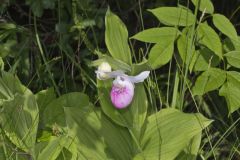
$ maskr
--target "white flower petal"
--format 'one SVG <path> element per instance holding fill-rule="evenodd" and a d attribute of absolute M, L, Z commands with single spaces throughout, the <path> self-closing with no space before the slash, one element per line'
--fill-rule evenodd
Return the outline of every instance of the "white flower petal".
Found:
<path fill-rule="evenodd" d="M 128 76 L 128 79 L 133 83 L 138 83 L 142 82 L 149 76 L 150 72 L 151 71 L 144 71 L 139 74 L 135 76 Z"/>

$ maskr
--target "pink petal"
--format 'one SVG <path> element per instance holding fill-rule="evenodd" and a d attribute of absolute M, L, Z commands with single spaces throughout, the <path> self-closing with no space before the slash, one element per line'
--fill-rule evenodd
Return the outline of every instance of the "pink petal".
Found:
<path fill-rule="evenodd" d="M 110 95 L 111 96 L 111 100 L 113 104 L 116 108 L 121 109 L 126 108 L 132 101 L 134 94 L 134 85 L 129 81 L 125 80 L 124 82 L 124 86 L 120 87 L 120 86 L 113 85 Z"/>

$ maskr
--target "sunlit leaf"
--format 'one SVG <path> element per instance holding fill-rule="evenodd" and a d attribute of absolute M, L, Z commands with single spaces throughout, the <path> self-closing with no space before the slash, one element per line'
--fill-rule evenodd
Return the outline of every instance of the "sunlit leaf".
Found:
<path fill-rule="evenodd" d="M 106 28 L 105 35 L 105 41 L 108 49 L 113 58 L 118 59 L 128 64 L 131 64 L 131 52 L 128 43 L 128 32 L 126 27 L 122 21 L 114 14 L 108 8 L 107 14 L 106 12 L 105 23 Z"/>
<path fill-rule="evenodd" d="M 224 34 L 230 38 L 231 39 L 235 41 L 237 41 L 238 40 L 237 33 L 233 25 L 228 18 L 227 19 L 224 15 L 218 14 L 214 14 L 213 17 L 213 23 L 217 28 L 219 30 Z"/>
<path fill-rule="evenodd" d="M 34 96 L 31 91 L 21 84 L 21 82 L 15 77 L 11 74 L 3 71 L 2 70 L 0 80 L 0 96 L 1 104 L 0 121 L 2 128 L 7 136 L 12 142 L 15 145 L 26 152 L 33 153 L 33 148 L 35 144 L 36 138 L 39 119 L 38 107 Z"/>
<path fill-rule="evenodd" d="M 84 155 L 85 159 L 96 159 L 100 160 L 113 159 L 117 159 L 122 160 L 131 159 L 133 153 L 132 149 L 132 142 L 131 137 L 126 128 L 121 127 L 115 124 L 108 118 L 98 110 L 97 110 L 92 107 L 82 107 L 80 103 L 78 107 L 64 107 L 68 127 L 69 131 L 69 136 L 75 139 L 75 143 L 77 144 L 78 151 Z"/>
<path fill-rule="evenodd" d="M 39 92 L 36 94 L 35 95 L 36 101 L 37 99 L 38 106 L 40 113 L 43 112 L 43 111 L 48 104 L 53 100 L 56 98 L 55 91 L 54 93 L 54 88 L 48 88 L 50 89 L 43 90 Z"/>
<path fill-rule="evenodd" d="M 197 32 L 198 33 L 199 43 L 200 43 L 204 45 L 214 52 L 215 54 L 221 58 L 222 58 L 222 45 L 219 37 L 215 31 L 208 25 L 204 23 L 200 23 Z"/>
<path fill-rule="evenodd" d="M 196 160 L 196 159 L 200 145 L 201 141 L 201 138 L 202 134 L 200 133 L 196 135 L 191 139 L 191 141 L 185 149 L 180 153 L 176 159 L 179 160 Z"/>
<path fill-rule="evenodd" d="M 132 37 L 132 38 L 136 39 L 140 41 L 152 43 L 157 43 L 163 41 L 167 40 L 165 39 L 169 39 L 171 40 L 177 38 L 177 37 L 179 34 L 179 32 L 177 28 L 171 27 L 163 27 L 159 28 L 153 28 L 147 29 L 143 31 L 138 33 Z"/>
<path fill-rule="evenodd" d="M 195 6 L 195 7 L 199 4 L 197 3 L 201 3 L 199 5 L 199 10 L 201 11 L 205 11 L 205 13 L 213 13 L 214 11 L 214 7 L 211 1 L 212 0 L 199 0 L 201 1 L 197 0 L 191 0 L 192 2 Z"/>
<path fill-rule="evenodd" d="M 39 118 L 38 115 L 38 109 L 37 104 L 35 98 L 33 94 L 19 95 L 17 94 L 14 98 L 13 100 L 8 101 L 4 102 L 3 106 L 3 110 L 0 114 L 0 121 L 3 128 L 5 132 L 8 137 L 12 142 L 14 144 L 21 149 L 27 152 L 33 153 L 33 148 L 35 144 L 38 125 Z"/>
<path fill-rule="evenodd" d="M 240 68 L 240 51 L 231 51 L 223 55 L 226 57 L 226 58 L 229 64 L 237 68 Z"/>
<path fill-rule="evenodd" d="M 66 122 L 64 114 L 64 107 L 70 107 L 77 106 L 78 104 L 78 103 L 82 105 L 80 106 L 88 106 L 89 104 L 89 98 L 85 94 L 77 92 L 74 92 L 70 93 L 63 95 L 60 97 L 52 101 L 48 104 L 44 110 L 43 117 L 43 122 L 45 126 L 50 127 L 57 126 L 62 127 L 66 127 Z"/>
<path fill-rule="evenodd" d="M 142 157 L 142 159 L 149 160 L 163 159 L 166 160 L 172 160 L 190 143 L 192 138 L 197 135 L 206 127 L 211 123 L 211 120 L 204 117 L 200 114 L 186 114 L 174 109 L 164 109 L 159 112 L 148 117 L 148 120 L 146 125 L 146 129 L 141 140 L 141 145 L 143 148 L 143 152 L 135 157 L 139 158 L 138 157 Z"/>
<path fill-rule="evenodd" d="M 235 111 L 239 108 L 240 108 L 240 97 L 239 99 L 240 91 L 240 73 L 235 71 L 228 71 L 227 74 L 227 79 L 226 81 L 219 91 L 219 95 L 225 97 L 228 105 L 229 113 L 233 113 Z"/>
<path fill-rule="evenodd" d="M 206 93 L 207 92 L 218 89 L 225 81 L 226 77 L 226 75 L 225 71 L 222 70 L 217 68 L 209 68 L 208 70 L 204 72 L 198 77 L 192 90 L 193 94 L 196 95 L 202 95 Z"/>
<path fill-rule="evenodd" d="M 191 39 L 191 35 L 188 28 L 184 28 L 186 29 L 183 29 L 181 36 L 178 38 L 177 42 L 177 46 L 179 53 L 180 56 L 183 62 L 187 63 L 191 63 L 188 61 L 192 60 L 192 59 L 194 55 L 195 50 L 195 46 L 192 42 Z"/>
<path fill-rule="evenodd" d="M 195 18 L 193 14 L 192 14 L 190 10 L 184 8 L 176 7 L 161 7 L 154 9 L 150 9 L 149 11 L 153 13 L 158 19 L 161 22 L 167 25 L 180 26 L 189 26 L 194 24 Z"/>
<path fill-rule="evenodd" d="M 154 45 L 151 49 L 149 54 L 148 63 L 151 67 L 153 69 L 155 69 L 160 67 L 168 63 L 171 59 L 173 54 L 174 46 L 174 40 L 164 40 Z"/>
<path fill-rule="evenodd" d="M 193 60 L 191 62 L 190 66 L 192 66 L 193 70 L 196 71 L 204 71 L 208 69 L 210 65 L 212 67 L 213 67 L 217 66 L 220 62 L 220 58 L 213 53 L 215 52 L 213 52 L 207 48 L 203 48 L 201 49 L 196 51 L 194 55 Z"/>
<path fill-rule="evenodd" d="M 64 136 L 56 137 L 52 136 L 50 140 L 51 141 L 46 141 L 38 143 L 35 147 L 35 159 L 42 160 L 46 159 L 51 160 L 55 160 L 58 156 L 62 150 L 64 146 L 66 146 L 68 142 L 67 141 L 68 139 Z"/>

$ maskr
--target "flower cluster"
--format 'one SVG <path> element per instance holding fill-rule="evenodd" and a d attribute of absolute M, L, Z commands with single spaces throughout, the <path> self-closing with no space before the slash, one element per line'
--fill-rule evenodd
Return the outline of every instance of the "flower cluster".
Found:
<path fill-rule="evenodd" d="M 111 99 L 112 102 L 115 107 L 119 109 L 126 108 L 132 101 L 134 94 L 134 83 L 136 83 L 143 82 L 149 75 L 150 71 L 144 71 L 139 74 L 135 76 L 130 76 L 126 75 L 123 71 L 120 70 L 114 71 L 111 70 L 111 66 L 106 62 L 104 62 L 100 64 L 97 71 L 95 71 L 97 75 L 97 78 L 101 80 L 105 80 L 111 78 L 115 78 L 115 81 L 114 79 L 113 83 L 110 95 Z"/>

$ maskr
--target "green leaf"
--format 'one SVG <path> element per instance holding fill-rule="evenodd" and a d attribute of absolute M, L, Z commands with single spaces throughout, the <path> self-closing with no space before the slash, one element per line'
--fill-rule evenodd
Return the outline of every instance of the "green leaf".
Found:
<path fill-rule="evenodd" d="M 45 90 L 43 90 L 41 91 L 36 94 L 35 93 L 35 98 L 36 98 L 40 114 L 41 113 L 42 113 L 45 108 L 49 103 L 55 99 L 56 99 L 56 94 L 55 96 L 54 88 L 49 88 Z"/>
<path fill-rule="evenodd" d="M 150 65 L 152 69 L 156 69 L 168 63 L 171 59 L 173 54 L 174 46 L 174 40 L 164 40 L 166 41 L 162 41 L 154 45 L 150 51 L 148 60 L 148 64 Z"/>
<path fill-rule="evenodd" d="M 136 75 L 144 71 L 151 70 L 151 66 L 149 65 L 147 60 L 145 59 L 141 62 L 136 64 L 132 64 L 132 69 L 130 70 L 132 70 L 131 74 Z"/>
<path fill-rule="evenodd" d="M 235 111 L 239 108 L 240 108 L 240 97 L 239 99 L 240 91 L 240 73 L 235 71 L 228 71 L 227 74 L 227 80 L 224 84 L 219 91 L 219 95 L 222 96 L 224 96 L 226 100 L 228 105 L 229 113 L 233 113 Z"/>
<path fill-rule="evenodd" d="M 15 94 L 20 94 L 20 95 L 25 93 L 26 92 L 30 92 L 27 88 L 22 85 L 18 78 L 11 74 L 7 72 L 3 71 L 1 71 L 0 74 L 1 74 L 0 81 L 0 103 L 7 100 L 11 100 L 13 99 Z"/>
<path fill-rule="evenodd" d="M 1 125 L 9 139 L 18 147 L 26 152 L 33 153 L 33 148 L 35 144 L 38 125 L 39 118 L 38 113 L 38 109 L 36 101 L 34 96 L 32 93 L 28 93 L 24 95 L 18 95 L 20 94 L 15 95 L 13 100 L 5 101 L 3 104 L 2 111 L 0 114 L 0 119 Z"/>
<path fill-rule="evenodd" d="M 1 125 L 5 133 L 12 142 L 15 145 L 21 149 L 27 152 L 32 153 L 32 149 L 35 143 L 38 125 L 39 118 L 38 114 L 38 107 L 34 96 L 31 91 L 29 91 L 26 87 L 22 85 L 18 78 L 11 74 L 7 72 L 1 71 L 0 84 L 0 101 L 1 105 L 0 120 Z"/>
<path fill-rule="evenodd" d="M 231 39 L 235 41 L 239 40 L 238 39 L 238 36 L 236 31 L 233 25 L 228 18 L 227 19 L 224 15 L 218 14 L 214 14 L 213 17 L 213 23 L 216 27 L 219 30 L 224 34 L 230 38 Z"/>
<path fill-rule="evenodd" d="M 76 140 L 75 141 L 78 151 L 84 155 L 85 159 L 96 159 L 101 160 L 112 159 L 125 160 L 132 159 L 132 153 L 133 155 L 132 146 L 132 142 L 131 137 L 126 128 L 119 126 L 115 124 L 103 114 L 98 110 L 91 107 L 82 107 L 80 104 L 79 107 L 65 107 L 64 109 L 66 117 L 68 129 L 69 129 L 69 136 Z"/>
<path fill-rule="evenodd" d="M 237 68 L 240 68 L 240 51 L 232 51 L 230 52 L 229 52 L 223 55 L 226 57 L 226 58 L 229 64 Z"/>
<path fill-rule="evenodd" d="M 178 29 L 173 27 L 163 27 L 159 28 L 155 28 L 147 29 L 143 31 L 138 33 L 132 37 L 131 38 L 137 39 L 137 40 L 145 42 L 153 43 L 157 43 L 163 41 L 167 40 L 165 39 L 171 39 L 169 40 L 176 39 L 178 37 L 179 33 Z"/>
<path fill-rule="evenodd" d="M 186 114 L 174 109 L 162 109 L 161 111 L 148 117 L 148 120 L 146 125 L 146 129 L 141 140 L 141 146 L 143 146 L 143 152 L 135 157 L 141 156 L 146 160 L 154 160 L 159 159 L 168 160 L 172 160 L 190 143 L 192 138 L 197 135 L 206 127 L 212 122 L 200 114 Z M 140 159 L 139 157 L 135 159 Z"/>
<path fill-rule="evenodd" d="M 136 137 L 139 137 L 140 131 L 141 133 L 141 128 L 145 120 L 147 111 L 148 102 L 146 94 L 144 88 L 143 84 L 136 84 L 134 93 L 135 92 L 132 103 L 126 108 L 121 110 L 117 109 L 113 106 L 111 101 L 110 99 L 111 81 L 107 82 L 104 82 L 98 81 L 98 87 L 100 98 L 99 96 L 101 107 L 104 113 L 116 123 L 129 129 L 134 133 Z"/>
<path fill-rule="evenodd" d="M 177 47 L 179 52 L 180 58 L 181 56 L 182 61 L 188 63 L 191 59 L 191 62 L 195 51 L 195 46 L 192 42 L 191 39 L 191 35 L 189 31 L 189 28 L 184 28 L 181 35 L 177 41 Z"/>
<path fill-rule="evenodd" d="M 16 40 L 8 40 L 4 43 L 0 44 L 0 57 L 4 58 L 9 55 L 13 52 L 13 48 L 16 46 L 17 42 Z"/>
<path fill-rule="evenodd" d="M 238 50 L 236 49 L 235 48 L 235 47 L 233 43 L 230 38 L 229 39 L 228 37 L 224 39 L 223 42 L 223 49 L 224 53 L 231 52 L 229 51 Z"/>
<path fill-rule="evenodd" d="M 184 8 L 176 7 L 161 7 L 154 9 L 150 9 L 149 11 L 153 13 L 158 19 L 161 22 L 167 25 L 180 26 L 189 26 L 194 24 L 195 18 L 193 14 L 192 14 L 190 10 Z"/>
<path fill-rule="evenodd" d="M 209 68 L 208 70 L 204 72 L 198 77 L 192 90 L 193 94 L 196 95 L 201 95 L 205 94 L 205 93 L 210 91 L 215 90 L 221 86 L 225 81 L 226 77 L 226 75 L 225 71 L 222 70 L 217 68 Z"/>
<path fill-rule="evenodd" d="M 190 66 L 192 66 L 193 70 L 196 71 L 203 71 L 207 70 L 209 66 L 213 67 L 217 66 L 220 62 L 220 58 L 213 53 L 212 51 L 207 48 L 203 48 L 201 49 L 196 51 L 194 55 L 193 60 L 191 62 Z"/>
<path fill-rule="evenodd" d="M 88 106 L 89 104 L 89 98 L 85 94 L 77 92 L 73 92 L 71 93 L 70 93 L 63 95 L 60 97 L 52 101 L 46 107 L 43 114 L 43 123 L 48 127 L 58 126 L 63 128 L 66 127 L 66 122 L 64 114 L 64 107 L 72 107 L 80 105 L 83 106 Z"/>
<path fill-rule="evenodd" d="M 127 29 L 122 21 L 114 14 L 108 8 L 107 14 L 106 12 L 105 23 L 106 28 L 105 35 L 105 39 L 106 45 L 109 51 L 113 58 L 120 60 L 128 64 L 131 64 L 131 52 L 128 43 L 128 33 Z"/>
<path fill-rule="evenodd" d="M 38 143 L 35 147 L 35 159 L 40 160 L 47 160 L 45 159 L 51 160 L 55 160 L 58 156 L 62 150 L 64 146 L 66 146 L 68 143 L 68 139 L 64 136 L 56 137 L 52 136 L 50 140 L 51 141 L 46 141 Z"/>
<path fill-rule="evenodd" d="M 188 146 L 184 149 L 185 150 L 181 152 L 176 159 L 179 160 L 196 160 L 197 156 L 201 141 L 201 136 L 202 134 L 200 133 L 196 135 L 192 138 L 192 139 Z"/>
<path fill-rule="evenodd" d="M 199 9 L 200 11 L 204 11 L 205 9 L 205 13 L 213 13 L 214 11 L 214 7 L 211 1 L 212 0 L 199 0 L 201 1 L 197 0 L 191 0 L 195 7 L 196 7 L 199 2 L 200 2 Z"/>
<path fill-rule="evenodd" d="M 222 45 L 219 37 L 215 31 L 208 25 L 204 23 L 200 23 L 198 28 L 197 33 L 198 34 L 199 42 L 200 43 L 204 45 L 214 52 L 215 54 L 221 58 L 222 58 Z"/>

